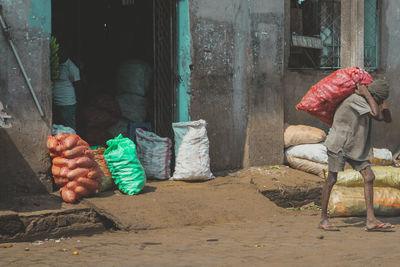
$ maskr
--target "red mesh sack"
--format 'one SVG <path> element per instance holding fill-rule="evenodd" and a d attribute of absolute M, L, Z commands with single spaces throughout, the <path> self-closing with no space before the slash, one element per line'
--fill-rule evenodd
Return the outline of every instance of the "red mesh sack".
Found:
<path fill-rule="evenodd" d="M 370 74 L 358 67 L 352 67 L 345 69 L 340 69 L 323 79 L 313 86 L 311 88 L 296 107 L 297 110 L 303 110 L 314 116 L 323 122 L 331 126 L 333 122 L 333 118 L 337 107 L 343 100 L 355 92 L 356 86 L 358 84 L 369 86 L 372 83 L 373 79 Z"/>
<path fill-rule="evenodd" d="M 60 187 L 61 196 L 66 203 L 74 203 L 80 198 L 89 196 L 98 193 L 101 189 L 102 177 L 100 169 L 94 159 L 94 155 L 87 142 L 83 140 L 76 134 L 66 134 L 60 133 L 55 136 L 50 136 L 47 142 L 47 146 L 50 152 L 51 157 L 53 157 L 52 164 L 52 172 L 55 184 Z"/>

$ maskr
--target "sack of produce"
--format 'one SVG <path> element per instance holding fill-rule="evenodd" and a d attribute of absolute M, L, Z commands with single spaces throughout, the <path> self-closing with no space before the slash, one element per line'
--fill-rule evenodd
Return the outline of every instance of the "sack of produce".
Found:
<path fill-rule="evenodd" d="M 76 134 L 75 130 L 69 127 L 62 125 L 53 124 L 52 127 L 52 135 L 55 135 L 61 132 L 62 133 L 69 133 Z"/>
<path fill-rule="evenodd" d="M 356 86 L 358 84 L 369 86 L 372 83 L 373 79 L 370 74 L 358 67 L 350 67 L 352 68 L 340 69 L 323 79 L 313 86 L 307 93 L 296 107 L 297 110 L 303 110 L 316 117 L 323 122 L 331 126 L 333 122 L 334 114 L 338 105 L 346 98 L 355 92 Z"/>
<path fill-rule="evenodd" d="M 89 196 L 100 192 L 101 188 L 101 173 L 97 164 L 93 159 L 94 155 L 87 142 L 83 141 L 77 134 L 67 134 L 59 133 L 55 136 L 49 136 L 47 143 L 47 148 L 49 149 L 52 160 L 52 172 L 55 184 L 59 186 L 62 199 L 68 203 L 74 203 L 80 198 Z"/>
<path fill-rule="evenodd" d="M 120 134 L 121 134 L 125 137 L 128 137 L 129 133 L 129 121 L 125 119 L 120 119 L 120 120 L 107 129 L 107 132 L 111 134 L 113 139 L 114 138 L 116 137 Z"/>
<path fill-rule="evenodd" d="M 119 136 L 106 142 L 109 147 L 108 147 L 104 153 L 104 157 L 106 161 L 115 183 L 122 192 L 129 195 L 134 195 L 139 193 L 143 189 L 146 182 L 146 174 L 137 156 L 135 143 L 128 138 L 124 138 L 121 134 Z"/>
<path fill-rule="evenodd" d="M 172 143 L 171 139 L 167 137 L 163 138 L 159 136 L 154 133 L 138 128 L 136 130 L 136 140 L 138 152 L 139 159 L 143 166 L 147 177 L 157 179 L 164 180 L 170 178 L 170 165 L 172 153 L 171 151 Z"/>
<path fill-rule="evenodd" d="M 172 180 L 207 180 L 215 178 L 210 169 L 209 144 L 206 128 L 206 122 L 202 120 L 197 121 L 172 123 L 175 139 L 175 143 L 176 165 Z"/>
<path fill-rule="evenodd" d="M 366 216 L 366 210 L 364 194 L 364 187 L 348 187 L 335 185 L 333 188 L 328 206 L 330 216 Z M 376 187 L 374 190 L 374 201 L 373 203 L 375 215 L 382 216 L 400 216 L 400 190 L 388 187 Z"/>
<path fill-rule="evenodd" d="M 110 126 L 115 123 L 118 120 L 110 114 L 110 113 L 106 111 L 93 106 L 89 106 L 84 109 L 85 120 L 86 118 L 89 127 L 95 127 L 106 128 Z"/>
<path fill-rule="evenodd" d="M 122 116 L 119 104 L 113 96 L 108 95 L 104 94 L 100 94 L 95 97 L 94 103 L 97 108 L 107 111 L 109 114 L 115 118 L 119 118 Z"/>
<path fill-rule="evenodd" d="M 286 154 L 286 158 L 289 164 L 289 166 L 295 169 L 299 170 L 316 175 L 322 178 L 325 178 L 325 173 L 328 169 L 328 165 L 316 162 L 301 158 L 296 157 L 289 154 Z"/>
<path fill-rule="evenodd" d="M 111 134 L 103 128 L 91 127 L 87 127 L 86 130 L 86 138 L 87 142 L 91 145 L 96 145 L 105 146 L 107 141 L 113 138 L 112 134 Z"/>
<path fill-rule="evenodd" d="M 400 189 L 400 168 L 393 167 L 389 166 L 372 166 L 371 168 L 375 175 L 374 187 L 390 187 Z M 336 184 L 341 186 L 354 187 L 364 187 L 364 180 L 360 172 L 350 169 L 338 173 L 337 183 Z"/>
<path fill-rule="evenodd" d="M 101 191 L 103 192 L 105 191 L 112 190 L 114 186 L 114 182 L 112 178 L 112 176 L 110 172 L 104 157 L 104 153 L 106 149 L 105 147 L 100 147 L 93 150 L 94 158 L 100 169 L 102 177 L 102 184 Z"/>
<path fill-rule="evenodd" d="M 284 146 L 285 148 L 296 145 L 305 144 L 312 144 L 319 143 L 325 141 L 326 137 L 326 133 L 322 130 L 318 128 L 310 126 L 302 125 L 290 125 L 285 129 L 284 134 Z"/>
<path fill-rule="evenodd" d="M 392 165 L 393 161 L 393 157 L 391 151 L 387 149 L 382 148 L 384 149 L 373 148 L 373 157 L 370 161 L 371 164 L 381 166 L 387 166 Z"/>
<path fill-rule="evenodd" d="M 301 158 L 320 163 L 327 164 L 328 162 L 327 148 L 326 147 L 323 143 L 318 143 L 320 144 L 306 144 L 293 146 L 289 148 L 286 150 L 286 154 L 299 158 Z"/>

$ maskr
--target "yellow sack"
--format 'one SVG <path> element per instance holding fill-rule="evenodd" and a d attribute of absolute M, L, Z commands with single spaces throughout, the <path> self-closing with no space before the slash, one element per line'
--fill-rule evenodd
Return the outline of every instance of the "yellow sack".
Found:
<path fill-rule="evenodd" d="M 284 132 L 284 147 L 286 148 L 294 145 L 305 144 L 310 144 L 319 143 L 325 141 L 326 137 L 326 133 L 322 130 L 318 128 L 310 126 L 302 125 L 290 125 L 292 126 L 288 126 Z"/>
<path fill-rule="evenodd" d="M 324 164 L 293 156 L 289 154 L 285 154 L 290 167 L 309 173 L 314 174 L 322 178 L 325 178 L 325 172 L 328 168 L 328 164 Z"/>
<path fill-rule="evenodd" d="M 400 168 L 393 167 L 387 166 L 372 166 L 371 168 L 375 174 L 375 178 L 374 187 L 390 187 L 400 189 Z M 336 185 L 342 186 L 353 187 L 364 187 L 364 181 L 362 176 L 359 172 L 352 169 L 348 169 L 338 173 L 338 177 Z"/>
<path fill-rule="evenodd" d="M 336 186 L 336 184 L 333 188 L 328 206 L 330 216 L 342 217 L 351 216 L 366 216 L 366 210 L 364 194 L 364 187 L 352 187 Z M 396 216 L 400 215 L 400 190 L 387 187 L 378 187 L 374 189 L 374 209 L 375 215 L 386 216 Z"/>

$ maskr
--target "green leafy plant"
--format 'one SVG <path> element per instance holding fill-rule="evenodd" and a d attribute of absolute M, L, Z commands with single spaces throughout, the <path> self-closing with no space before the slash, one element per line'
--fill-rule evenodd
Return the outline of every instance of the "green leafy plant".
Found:
<path fill-rule="evenodd" d="M 54 81 L 58 79 L 59 75 L 59 59 L 58 55 L 59 45 L 57 42 L 56 38 L 53 36 L 52 35 L 50 42 L 50 72 L 52 84 Z"/>

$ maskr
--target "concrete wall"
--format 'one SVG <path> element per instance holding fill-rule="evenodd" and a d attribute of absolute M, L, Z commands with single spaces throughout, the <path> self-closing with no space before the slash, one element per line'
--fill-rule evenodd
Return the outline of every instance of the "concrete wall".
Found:
<path fill-rule="evenodd" d="M 393 150 L 400 145 L 400 107 L 398 104 L 400 100 L 400 55 L 399 51 L 400 43 L 400 1 L 382 0 L 381 3 L 381 14 L 380 29 L 381 33 L 380 40 L 380 66 L 379 75 L 387 79 L 391 87 L 391 93 L 388 101 L 388 105 L 392 112 L 393 122 L 389 124 L 374 122 L 373 135 L 373 141 L 375 146 L 382 147 L 387 147 Z"/>
<path fill-rule="evenodd" d="M 50 162 L 46 145 L 46 141 L 51 132 L 51 94 L 49 76 L 48 56 L 49 38 L 51 30 L 51 13 L 50 0 L 0 0 L 0 4 L 3 5 L 3 14 L 9 26 L 11 34 L 22 61 L 45 114 L 44 119 L 40 115 L 6 39 L 0 33 L 0 99 L 7 108 L 8 113 L 13 117 L 12 122 L 13 127 L 9 129 L 0 129 L 0 198 L 22 192 L 29 193 L 48 191 L 52 190 L 52 185 L 49 175 Z"/>
<path fill-rule="evenodd" d="M 400 101 L 400 92 L 399 88 L 400 80 L 400 55 L 397 48 L 400 47 L 400 32 L 399 28 L 400 22 L 400 1 L 382 0 L 381 5 L 380 38 L 380 66 L 379 70 L 371 73 L 374 78 L 383 78 L 387 79 L 391 87 L 391 93 L 388 104 L 392 112 L 393 122 L 389 124 L 373 121 L 373 138 L 372 142 L 375 147 L 385 147 L 393 150 L 400 145 L 400 139 L 399 135 L 400 131 L 400 106 L 396 104 Z M 322 71 L 312 70 L 307 70 L 303 71 L 289 71 L 285 72 L 284 82 L 285 94 L 285 121 L 291 124 L 304 124 L 319 127 L 325 130 L 329 130 L 327 126 L 305 112 L 296 110 L 295 106 L 312 86 L 320 80 L 331 73 Z"/>
<path fill-rule="evenodd" d="M 271 0 L 266 1 L 258 0 L 243 1 L 239 0 L 189 0 L 192 47 L 191 84 L 190 92 L 191 96 L 190 113 L 191 120 L 204 119 L 209 123 L 207 128 L 210 141 L 210 153 L 213 170 L 232 169 L 247 166 L 281 163 L 283 156 L 283 92 L 281 83 L 283 62 L 284 2 Z"/>

